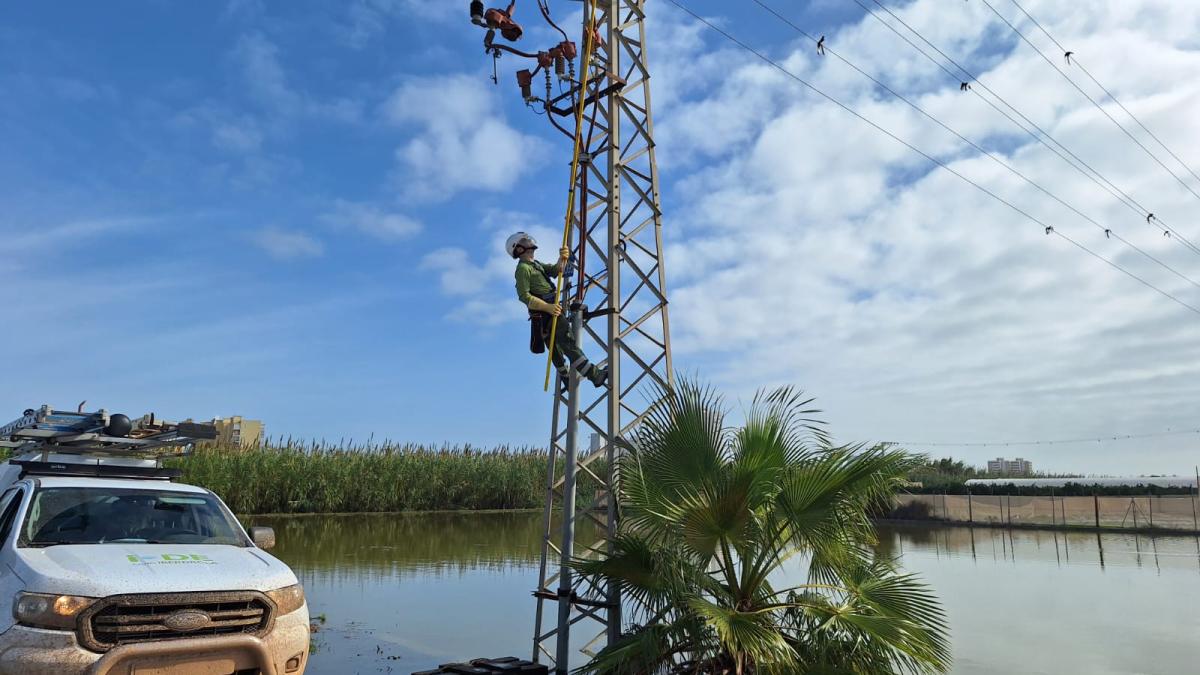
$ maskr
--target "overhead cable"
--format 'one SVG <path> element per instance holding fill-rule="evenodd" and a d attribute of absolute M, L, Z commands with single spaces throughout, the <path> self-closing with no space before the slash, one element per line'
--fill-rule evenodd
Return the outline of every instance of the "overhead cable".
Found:
<path fill-rule="evenodd" d="M 1134 198 L 1119 187 L 988 86 L 981 79 L 943 51 L 879 0 L 870 0 L 959 70 L 961 74 L 954 73 L 859 0 L 853 1 L 877 21 L 910 45 L 932 63 L 948 74 L 954 81 L 959 81 L 963 75 L 1002 103 L 1038 133 L 1035 133 L 973 88 L 970 91 L 1073 168 L 1103 189 L 1144 220 L 1152 213 Z M 1147 220 L 1148 225 L 1156 227 L 1199 256 L 1200 248 L 1195 245 L 1185 236 L 1174 230 L 1165 222 L 1156 216 L 1153 221 Z M 1047 140 L 1058 146 L 1050 145 Z"/>
<path fill-rule="evenodd" d="M 889 137 L 1012 210 L 1044 228 L 1047 235 L 1053 234 L 1067 241 L 1076 247 L 1192 312 L 1200 316 L 1200 309 L 1186 302 L 1099 254 L 951 167 L 944 162 L 918 148 L 797 75 L 766 55 L 699 15 L 677 0 L 668 1 L 706 26 L 774 68 L 883 134 Z"/>
<path fill-rule="evenodd" d="M 1200 182 L 1200 177 L 1155 134 L 1142 123 L 1140 119 L 1129 110 L 1096 78 L 1084 67 L 1077 55 L 1070 64 L 1076 66 L 1099 88 L 1132 119 L 1188 172 Z M 1016 0 L 1010 0 L 1031 22 L 1065 54 L 1072 53 L 1065 47 L 1029 12 Z"/>
<path fill-rule="evenodd" d="M 1195 287 L 1200 288 L 1200 284 L 1186 275 L 1124 238 L 1114 231 L 1098 222 L 1024 174 L 1003 159 L 988 151 L 886 84 L 873 76 L 800 27 L 762 0 L 752 0 L 758 5 L 794 30 L 808 39 L 823 46 L 823 53 L 831 55 L 874 83 L 971 147 L 1039 191 L 1082 218 L 1100 230 L 1106 237 L 1115 239 Z"/>
<path fill-rule="evenodd" d="M 1027 38 L 1024 33 L 999 12 L 986 0 L 979 0 L 984 4 L 1031 48 L 1070 84 L 1086 98 L 1103 114 L 1152 159 L 1173 177 L 1178 183 L 1199 200 L 1200 196 L 1197 192 L 1164 163 L 1107 111 L 1104 107 L 1085 91 Z"/>
<path fill-rule="evenodd" d="M 1181 435 L 1200 434 L 1200 429 L 1188 429 L 1184 430 L 1158 432 L 1139 434 L 1118 434 L 1109 436 L 1044 440 L 983 441 L 949 442 L 898 441 L 894 440 L 881 442 L 886 444 L 912 446 L 939 447 L 973 447 L 1051 445 L 1067 444 L 1096 443 L 1108 441 L 1119 441 Z"/>

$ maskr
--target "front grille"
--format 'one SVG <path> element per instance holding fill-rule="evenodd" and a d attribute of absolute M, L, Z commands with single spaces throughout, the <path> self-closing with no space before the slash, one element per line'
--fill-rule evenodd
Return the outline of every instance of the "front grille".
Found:
<path fill-rule="evenodd" d="M 269 632 L 274 615 L 274 605 L 263 593 L 250 591 L 156 594 L 139 594 L 112 596 L 99 600 L 80 615 L 77 632 L 80 644 L 93 651 L 104 652 L 120 645 L 145 642 L 219 635 L 246 634 L 261 636 Z"/>

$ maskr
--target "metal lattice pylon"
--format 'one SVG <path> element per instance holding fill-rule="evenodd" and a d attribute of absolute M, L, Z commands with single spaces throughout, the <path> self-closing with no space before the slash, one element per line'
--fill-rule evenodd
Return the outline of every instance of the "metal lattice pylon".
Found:
<path fill-rule="evenodd" d="M 618 637 L 622 630 L 621 598 L 616 588 L 595 588 L 571 579 L 569 605 L 563 603 L 559 562 L 565 548 L 579 558 L 606 552 L 618 521 L 614 439 L 621 438 L 640 422 L 651 402 L 643 395 L 653 385 L 672 381 L 668 313 L 662 252 L 662 215 L 651 111 L 649 72 L 646 59 L 645 0 L 597 0 L 595 21 L 601 41 L 595 47 L 592 66 L 585 77 L 596 97 L 585 109 L 586 146 L 575 184 L 583 200 L 571 229 L 575 260 L 585 260 L 584 299 L 592 313 L 589 322 L 574 316 L 581 347 L 591 356 L 603 352 L 609 372 L 608 386 L 596 390 L 586 384 L 572 389 L 577 394 L 556 393 L 554 405 L 534 636 L 533 658 L 564 674 L 569 664 L 559 662 L 559 637 L 574 632 L 573 645 L 587 640 L 581 650 L 589 656 Z M 572 475 L 575 471 L 600 486 L 596 500 L 602 508 L 576 511 Z M 575 550 L 556 517 L 572 523 L 591 521 L 602 536 Z M 597 436 L 600 444 L 576 455 L 578 436 Z M 577 408 L 578 432 L 567 422 Z"/>

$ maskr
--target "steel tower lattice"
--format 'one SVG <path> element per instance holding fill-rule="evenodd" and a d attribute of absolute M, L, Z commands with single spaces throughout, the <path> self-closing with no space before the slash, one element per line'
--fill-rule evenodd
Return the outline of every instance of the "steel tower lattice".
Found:
<path fill-rule="evenodd" d="M 571 394 L 555 388 L 538 586 L 533 652 L 534 661 L 549 662 L 554 670 L 565 674 L 568 664 L 558 662 L 556 643 L 574 630 L 585 654 L 592 654 L 618 637 L 623 629 L 621 596 L 616 588 L 597 588 L 570 580 L 569 612 L 559 616 L 561 569 L 558 565 L 565 548 L 576 557 L 589 557 L 607 551 L 619 517 L 617 476 L 613 470 L 620 439 L 640 422 L 651 402 L 646 393 L 672 380 L 668 309 L 662 253 L 662 214 L 651 108 L 650 81 L 646 47 L 645 0 L 595 0 L 599 43 L 595 45 L 590 72 L 579 79 L 593 84 L 583 123 L 588 132 L 579 171 L 574 177 L 581 203 L 574 211 L 570 242 L 575 260 L 584 262 L 583 302 L 591 309 L 577 336 L 586 354 L 602 350 L 610 373 L 607 388 L 572 387 Z M 596 500 L 601 508 L 575 510 L 572 475 L 577 473 L 601 486 Z M 591 522 L 602 536 L 575 550 L 556 517 L 572 522 Z M 599 446 L 576 454 L 579 436 L 598 436 Z M 568 419 L 577 408 L 578 431 Z M 582 316 L 572 317 L 580 327 Z"/>

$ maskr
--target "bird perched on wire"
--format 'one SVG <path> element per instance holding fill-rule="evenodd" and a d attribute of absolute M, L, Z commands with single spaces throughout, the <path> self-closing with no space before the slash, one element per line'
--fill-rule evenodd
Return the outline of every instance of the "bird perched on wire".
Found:
<path fill-rule="evenodd" d="M 819 55 L 825 55 L 825 46 L 824 48 L 826 38 L 823 34 L 819 39 L 817 43 L 816 50 Z"/>
<path fill-rule="evenodd" d="M 967 91 L 971 90 L 971 85 L 967 82 L 962 82 L 960 85 L 960 91 Z"/>
<path fill-rule="evenodd" d="M 1151 221 L 1155 219 L 1155 217 L 1154 213 L 1149 213 L 1146 218 L 1146 222 L 1151 225 Z"/>
<path fill-rule="evenodd" d="M 1073 51 L 1066 51 L 1064 54 L 1065 60 L 1067 65 L 1071 65 L 1070 57 L 1075 54 Z"/>

